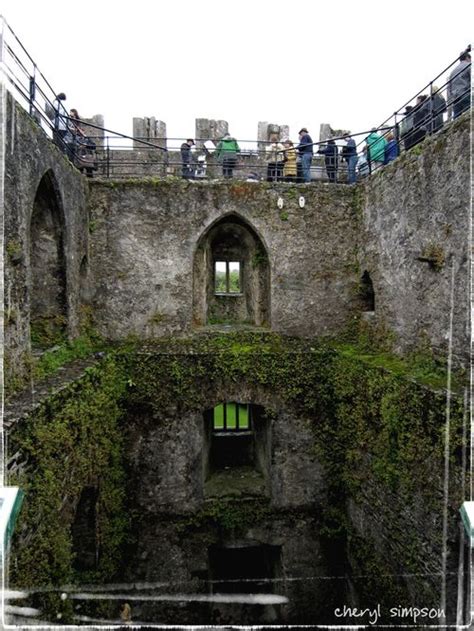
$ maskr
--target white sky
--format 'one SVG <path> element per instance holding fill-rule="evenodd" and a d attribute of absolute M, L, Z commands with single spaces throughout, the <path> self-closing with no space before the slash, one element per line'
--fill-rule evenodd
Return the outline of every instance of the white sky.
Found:
<path fill-rule="evenodd" d="M 239 139 L 256 139 L 258 120 L 290 125 L 290 136 L 294 141 L 301 126 L 306 126 L 317 141 L 320 122 L 357 132 L 378 125 L 450 63 L 473 40 L 474 2 L 467 0 L 445 3 L 428 0 L 340 0 L 336 2 L 311 0 L 177 0 L 173 2 L 142 0 L 124 3 L 98 0 L 59 1 L 0 0 L 0 11 L 57 92 L 65 91 L 67 108 L 75 107 L 83 118 L 103 113 L 106 127 L 131 135 L 133 116 L 153 116 L 166 122 L 168 137 L 193 137 L 196 117 L 228 120 L 231 133 Z"/>

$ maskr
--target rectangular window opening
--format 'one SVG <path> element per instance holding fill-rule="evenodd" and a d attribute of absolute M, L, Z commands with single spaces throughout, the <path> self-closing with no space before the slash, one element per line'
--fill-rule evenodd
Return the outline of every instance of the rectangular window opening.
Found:
<path fill-rule="evenodd" d="M 250 417 L 248 404 L 241 404 L 233 402 L 228 402 L 217 405 L 213 411 L 213 431 L 246 431 L 250 429 Z"/>
<path fill-rule="evenodd" d="M 238 261 L 215 261 L 215 266 L 214 270 L 215 274 L 214 286 L 216 294 L 238 294 L 242 293 L 241 280 L 241 263 Z"/>

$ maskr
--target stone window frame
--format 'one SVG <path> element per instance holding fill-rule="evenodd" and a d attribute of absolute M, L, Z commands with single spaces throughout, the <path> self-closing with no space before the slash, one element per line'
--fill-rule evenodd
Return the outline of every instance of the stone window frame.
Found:
<path fill-rule="evenodd" d="M 220 259 L 214 261 L 214 269 L 213 267 L 214 275 L 213 281 L 214 290 L 214 294 L 218 296 L 232 296 L 237 297 L 243 295 L 243 269 L 244 261 L 240 260 Z M 226 267 L 226 291 L 216 291 L 216 267 L 218 263 L 225 263 Z M 229 265 L 233 263 L 238 263 L 239 267 L 239 292 L 230 291 L 230 269 Z"/>

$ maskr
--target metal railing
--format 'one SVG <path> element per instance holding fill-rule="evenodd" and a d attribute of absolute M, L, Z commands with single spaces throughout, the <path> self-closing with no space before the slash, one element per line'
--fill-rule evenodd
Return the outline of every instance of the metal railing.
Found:
<path fill-rule="evenodd" d="M 256 181 L 279 181 L 302 182 L 304 179 L 300 160 L 289 171 L 295 149 L 297 156 L 302 145 L 291 147 L 278 145 L 272 149 L 271 142 L 248 140 L 238 141 L 243 148 L 231 158 L 218 157 L 218 141 L 202 138 L 195 139 L 196 145 L 186 150 L 185 138 L 138 138 L 104 128 L 88 120 L 79 120 L 68 115 L 61 101 L 24 46 L 5 20 L 0 15 L 0 67 L 7 84 L 14 97 L 44 131 L 82 172 L 91 177 L 116 178 L 145 177 L 182 177 L 188 180 L 200 180 L 227 177 Z M 459 57 L 375 129 L 349 135 L 356 140 L 355 152 L 358 159 L 349 161 L 344 136 L 311 143 L 314 154 L 310 171 L 310 181 L 349 182 L 365 177 L 394 158 L 401 152 L 411 148 L 428 136 L 439 131 L 444 125 L 470 106 L 470 87 L 460 94 L 453 91 L 453 76 L 456 72 Z M 462 71 L 470 75 L 470 60 Z"/>

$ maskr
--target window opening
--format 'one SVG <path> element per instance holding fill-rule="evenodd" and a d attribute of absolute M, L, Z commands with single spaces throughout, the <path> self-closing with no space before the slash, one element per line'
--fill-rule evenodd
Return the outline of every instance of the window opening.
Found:
<path fill-rule="evenodd" d="M 238 261 L 215 261 L 215 293 L 220 294 L 238 294 L 242 293 L 241 272 L 241 263 Z"/>
<path fill-rule="evenodd" d="M 367 271 L 364 271 L 361 279 L 360 286 L 360 298 L 362 305 L 363 311 L 367 312 L 371 312 L 375 311 L 375 298 L 373 284 L 370 275 Z"/>
<path fill-rule="evenodd" d="M 281 546 L 252 543 L 246 545 L 243 541 L 232 546 L 209 546 L 208 551 L 208 564 L 211 580 L 210 589 L 211 593 L 274 593 L 274 579 L 281 575 Z"/>
<path fill-rule="evenodd" d="M 216 406 L 213 411 L 213 431 L 246 431 L 250 430 L 250 416 L 248 404 L 242 404 L 234 402 L 226 402 Z"/>

